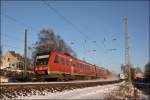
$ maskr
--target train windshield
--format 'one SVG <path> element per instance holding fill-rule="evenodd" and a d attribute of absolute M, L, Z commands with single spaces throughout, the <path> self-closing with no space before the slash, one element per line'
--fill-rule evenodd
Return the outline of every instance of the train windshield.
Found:
<path fill-rule="evenodd" d="M 47 65 L 49 60 L 49 54 L 37 54 L 36 58 L 35 63 L 36 66 L 43 65 Z"/>

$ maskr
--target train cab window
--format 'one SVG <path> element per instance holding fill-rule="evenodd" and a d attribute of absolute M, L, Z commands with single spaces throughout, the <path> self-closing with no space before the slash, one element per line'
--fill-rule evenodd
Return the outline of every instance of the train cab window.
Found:
<path fill-rule="evenodd" d="M 46 54 L 37 54 L 36 58 L 35 59 L 35 64 L 36 66 L 43 65 L 47 65 L 49 61 L 49 54 L 44 53 Z"/>
<path fill-rule="evenodd" d="M 59 63 L 59 57 L 60 56 L 56 55 L 54 61 L 54 63 Z"/>
<path fill-rule="evenodd" d="M 61 62 L 61 64 L 65 65 L 65 61 L 62 57 Z"/>

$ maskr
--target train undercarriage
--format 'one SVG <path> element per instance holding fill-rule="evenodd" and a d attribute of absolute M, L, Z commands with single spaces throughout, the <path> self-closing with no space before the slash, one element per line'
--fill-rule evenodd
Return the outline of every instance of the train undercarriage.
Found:
<path fill-rule="evenodd" d="M 52 74 L 47 75 L 49 74 L 37 75 L 36 76 L 36 80 L 39 81 L 65 81 L 78 80 L 86 80 L 95 79 L 99 77 L 92 76 L 88 76 L 78 75 L 68 74 L 62 73 L 64 74 L 60 73 L 61 74 L 57 73 L 50 73 Z"/>

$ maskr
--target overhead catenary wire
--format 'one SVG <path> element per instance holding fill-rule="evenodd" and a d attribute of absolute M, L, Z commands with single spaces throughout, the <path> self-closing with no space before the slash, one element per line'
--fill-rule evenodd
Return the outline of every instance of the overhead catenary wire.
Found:
<path fill-rule="evenodd" d="M 66 18 L 64 18 L 66 17 L 61 14 L 55 9 L 48 4 L 48 6 L 52 8 L 55 12 L 58 12 L 56 13 L 64 19 L 64 20 L 70 24 L 79 32 L 85 37 L 88 38 L 88 36 L 87 36 L 80 31 L 73 23 Z M 23 26 L 24 27 L 28 26 L 23 22 L 19 21 L 11 16 L 6 14 L 2 13 L 2 15 L 11 20 Z M 35 29 L 33 27 L 30 28 Z"/>
<path fill-rule="evenodd" d="M 58 14 L 56 15 L 59 15 L 62 19 L 63 17 L 63 21 L 64 20 L 68 23 L 76 30 L 86 39 L 83 40 L 88 40 L 89 38 L 86 34 L 81 31 L 76 25 L 69 20 L 56 9 L 49 4 L 44 1 L 45 4 L 50 8 L 56 13 Z M 8 18 L 21 25 L 24 27 L 28 26 L 26 23 L 19 21 L 16 19 L 10 16 L 5 14 L 7 18 Z M 34 29 L 32 26 L 31 29 Z M 97 46 L 99 47 L 99 43 Z M 102 49 L 101 47 L 100 49 Z M 47 4 L 48 4 L 49 5 L 47 5 Z M 97 42 L 96 43 L 97 45 Z M 85 42 L 85 44 L 86 44 L 86 43 Z M 92 55 L 92 57 L 93 57 L 93 56 Z"/>
<path fill-rule="evenodd" d="M 50 4 L 45 1 L 41 1 L 49 8 L 51 9 L 49 10 L 52 10 L 65 21 L 69 24 L 77 31 L 86 39 L 82 39 L 85 40 L 89 39 L 90 41 L 90 39 L 85 33 L 81 32 L 79 28 L 73 23 L 69 20 L 56 9 L 50 5 Z M 101 50 L 101 46 L 100 48 L 98 44 L 97 47 L 99 47 Z M 85 48 L 85 45 L 84 46 Z M 93 56 L 92 57 L 93 59 Z"/>
<path fill-rule="evenodd" d="M 85 37 L 88 38 L 88 36 L 82 32 L 80 30 L 76 25 L 69 20 L 56 9 L 53 7 L 48 3 L 45 2 L 47 1 L 42 1 L 46 6 L 52 10 L 65 21 L 68 23 L 76 30 Z"/>
<path fill-rule="evenodd" d="M 16 19 L 12 17 L 7 14 L 1 13 L 2 16 L 4 16 L 9 19 L 19 24 L 24 26 L 24 28 L 26 24 L 17 20 Z"/>
<path fill-rule="evenodd" d="M 23 22 L 19 20 L 18 20 L 15 18 L 7 14 L 1 13 L 2 16 L 6 16 L 4 17 L 7 18 L 20 25 L 23 27 L 25 28 L 23 29 L 31 27 L 29 28 L 36 33 L 36 31 L 37 29 L 31 26 L 30 25 Z M 34 34 L 32 33 L 28 34 L 30 35 Z"/>
<path fill-rule="evenodd" d="M 26 23 L 22 22 L 19 20 L 18 20 L 15 18 L 7 14 L 1 13 L 1 15 L 5 16 L 5 18 L 9 19 L 14 22 L 17 23 L 17 24 L 22 26 L 23 27 L 29 27 Z M 13 41 L 18 41 L 17 44 L 19 41 L 19 44 L 24 43 L 24 39 L 20 39 L 9 35 L 5 33 L 6 34 L 2 34 L 5 38 L 14 39 Z M 17 49 L 24 50 L 24 49 L 16 47 L 9 45 L 1 45 L 5 47 L 6 46 L 7 47 L 11 47 Z M 30 26 L 30 27 L 32 30 L 32 31 L 36 31 L 35 30 L 35 28 L 34 28 Z M 26 42 L 30 43 L 32 42 L 28 41 Z M 32 35 L 32 33 L 29 34 Z M 34 29 L 34 30 L 33 30 L 33 29 Z"/>
<path fill-rule="evenodd" d="M 14 46 L 6 44 L 2 44 L 2 47 L 9 47 L 17 49 L 23 50 L 25 49 Z"/>
<path fill-rule="evenodd" d="M 58 12 L 60 11 L 56 9 L 51 5 L 45 1 L 42 1 L 46 6 L 52 10 L 65 21 L 69 24 L 77 31 L 85 38 L 84 40 L 90 39 L 89 40 L 91 39 L 83 32 L 73 23 L 69 20 L 68 21 L 68 17 L 67 19 L 63 14 L 60 13 L 62 12 Z M 105 51 L 106 49 L 107 51 L 106 46 L 104 42 L 106 41 L 106 39 L 104 36 L 104 41 L 102 41 L 102 45 L 103 44 Z M 94 43 L 96 43 L 97 45 L 97 46 L 100 50 L 101 48 L 99 44 L 98 45 L 97 42 L 94 41 Z M 86 43 L 86 42 L 85 41 L 85 43 Z M 84 46 L 85 46 L 85 45 L 84 44 Z"/>
<path fill-rule="evenodd" d="M 14 42 L 15 41 L 19 42 L 19 44 L 20 44 L 24 43 L 23 39 L 20 39 L 16 37 L 11 36 L 7 34 L 2 34 L 2 37 L 7 38 L 12 40 L 12 38 Z M 30 43 L 30 41 L 27 42 Z"/>
<path fill-rule="evenodd" d="M 46 6 L 52 10 L 65 21 L 71 25 L 71 26 L 85 37 L 85 35 L 83 35 L 81 31 L 77 28 L 75 24 L 74 24 L 64 16 L 57 10 L 54 8 L 49 4 L 44 1 L 43 2 Z M 87 36 L 86 35 L 86 37 L 87 37 Z M 85 48 L 85 45 L 84 46 Z"/>
<path fill-rule="evenodd" d="M 5 33 L 5 35 L 3 32 L 2 37 L 5 38 L 4 40 L 6 40 L 7 37 L 9 40 L 10 42 L 10 40 L 13 41 L 18 41 L 15 43 L 19 44 L 23 44 L 22 45 L 24 44 L 24 39 L 16 38 L 18 37 L 11 36 Z M 5 14 L 5 17 L 18 24 L 24 27 L 26 27 L 26 24 L 22 22 L 21 22 L 14 18 L 10 16 Z M 21 50 L 25 50 L 23 48 L 17 47 L 13 45 L 14 46 L 6 44 L 2 44 L 2 47 L 5 48 L 7 47 L 8 50 L 8 47 L 12 49 L 14 49 L 17 50 L 15 49 Z M 32 42 L 28 41 L 26 42 L 30 43 Z M 28 50 L 31 50 L 29 48 L 28 46 Z M 6 42 L 7 41 L 5 41 L 5 42 Z"/>

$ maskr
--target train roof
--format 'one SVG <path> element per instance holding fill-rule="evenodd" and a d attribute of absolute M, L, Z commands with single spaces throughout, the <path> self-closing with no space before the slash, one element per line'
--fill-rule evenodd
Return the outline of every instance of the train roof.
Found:
<path fill-rule="evenodd" d="M 81 60 L 72 56 L 71 55 L 67 53 L 63 53 L 55 51 L 54 52 L 54 53 L 62 55 L 65 55 L 73 59 L 81 62 L 89 65 L 94 66 L 94 65 L 87 62 L 83 60 Z"/>
<path fill-rule="evenodd" d="M 42 55 L 46 54 L 50 54 L 50 51 L 47 51 L 43 52 L 39 52 L 35 54 L 37 55 L 41 55 L 44 54 Z"/>
<path fill-rule="evenodd" d="M 44 51 L 46 52 L 41 52 L 37 53 L 37 55 L 46 54 L 50 54 L 52 52 L 58 54 L 62 56 L 66 56 L 73 59 L 85 64 L 92 65 L 90 66 L 95 66 L 97 68 L 104 70 L 108 70 L 109 72 L 109 70 L 102 67 L 96 66 L 98 65 L 91 64 L 83 60 L 78 59 L 72 56 L 68 53 L 63 53 L 56 51 Z"/>

